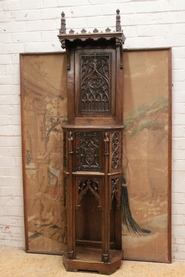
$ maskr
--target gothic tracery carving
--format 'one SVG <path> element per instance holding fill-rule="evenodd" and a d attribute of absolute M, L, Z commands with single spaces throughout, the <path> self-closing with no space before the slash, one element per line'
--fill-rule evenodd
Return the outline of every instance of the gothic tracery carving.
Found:
<path fill-rule="evenodd" d="M 120 145 L 119 140 L 119 134 L 118 132 L 114 132 L 113 134 L 112 132 L 112 169 L 117 169 L 119 166 L 119 143 Z"/>
<path fill-rule="evenodd" d="M 111 85 L 112 87 L 111 81 L 112 67 L 111 69 L 112 61 L 112 57 L 111 53 L 97 53 L 92 55 L 83 55 L 85 54 L 80 55 L 80 66 L 81 70 L 80 83 L 80 97 L 79 110 L 83 113 L 89 113 L 93 112 L 100 113 L 109 113 L 111 110 Z"/>
<path fill-rule="evenodd" d="M 99 139 L 102 135 L 101 132 L 77 132 L 76 135 L 79 139 L 79 143 L 77 144 L 76 151 L 76 162 L 77 166 L 76 170 L 85 171 L 89 171 L 87 170 L 94 171 L 101 171 L 102 168 L 101 168 L 99 160 Z"/>
<path fill-rule="evenodd" d="M 78 194 L 77 205 L 79 205 L 81 200 L 88 190 L 92 191 L 91 192 L 95 197 L 99 204 L 100 200 L 100 193 L 99 189 L 100 182 L 100 178 L 84 178 L 80 177 L 82 178 L 77 178 L 78 186 Z"/>

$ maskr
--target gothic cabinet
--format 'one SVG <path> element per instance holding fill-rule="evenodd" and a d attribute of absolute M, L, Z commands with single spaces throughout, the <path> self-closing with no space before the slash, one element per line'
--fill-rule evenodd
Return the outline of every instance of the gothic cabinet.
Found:
<path fill-rule="evenodd" d="M 58 36 L 61 43 L 62 48 L 66 49 L 68 61 L 67 68 L 68 124 L 63 128 L 64 136 L 64 183 L 66 190 L 67 220 L 67 247 L 64 253 L 63 259 L 66 270 L 71 271 L 84 270 L 97 271 L 104 274 L 112 274 L 121 264 L 122 249 L 121 232 L 121 186 L 122 164 L 122 144 L 123 116 L 122 81 L 123 77 L 122 66 L 122 48 L 125 38 L 121 30 L 119 9 L 117 10 L 116 19 L 116 31 L 112 32 L 108 27 L 104 32 L 100 32 L 95 28 L 93 33 L 88 33 L 83 29 L 80 34 L 76 33 L 71 29 L 67 35 L 66 30 L 65 16 L 62 12 L 60 35 Z"/>

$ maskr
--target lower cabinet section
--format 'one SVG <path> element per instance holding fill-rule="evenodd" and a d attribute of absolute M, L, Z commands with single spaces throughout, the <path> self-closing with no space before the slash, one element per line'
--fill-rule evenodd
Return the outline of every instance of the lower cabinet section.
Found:
<path fill-rule="evenodd" d="M 67 270 L 71 271 L 82 270 L 96 271 L 106 274 L 112 274 L 121 264 L 122 243 L 121 240 L 121 187 L 122 165 L 122 127 L 110 127 L 104 128 L 98 127 L 90 129 L 79 127 L 64 126 L 64 133 L 65 140 L 64 151 L 65 160 L 64 169 L 64 176 L 66 191 L 67 221 L 67 247 L 64 256 L 64 264 Z"/>

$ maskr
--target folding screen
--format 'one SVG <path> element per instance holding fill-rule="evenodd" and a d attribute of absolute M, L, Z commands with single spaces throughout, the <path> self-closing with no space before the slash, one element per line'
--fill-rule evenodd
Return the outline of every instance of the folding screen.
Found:
<path fill-rule="evenodd" d="M 170 185 L 171 181 L 171 53 L 170 49 L 128 51 L 123 53 L 124 75 L 124 140 L 123 144 L 124 150 L 123 156 L 124 166 L 123 170 L 124 176 L 122 191 L 123 219 L 123 246 L 125 259 L 160 261 L 167 262 L 171 260 L 171 224 L 170 219 L 171 189 Z"/>
<path fill-rule="evenodd" d="M 31 55 L 20 55 L 21 70 L 22 127 L 23 161 L 24 194 L 26 247 L 27 251 L 34 252 L 60 253 L 64 248 L 66 240 L 65 221 L 64 194 L 62 168 L 63 150 L 63 135 L 61 126 L 65 123 L 67 115 L 66 112 L 66 65 L 65 56 L 61 54 L 35 54 Z"/>
<path fill-rule="evenodd" d="M 170 224 L 171 206 L 171 89 L 171 49 L 152 49 L 150 50 L 131 50 L 123 52 L 124 77 L 124 136 L 123 145 L 124 149 L 123 158 L 122 203 L 123 219 L 122 231 L 123 249 L 123 258 L 131 260 L 141 260 L 167 262 L 171 261 L 171 228 Z M 66 55 L 61 53 L 50 53 L 46 54 L 20 54 L 21 74 L 21 91 L 23 170 L 25 221 L 26 248 L 27 252 L 58 254 L 62 253 L 66 244 L 66 226 L 65 193 L 62 174 L 63 166 L 63 138 L 62 127 L 65 123 L 67 118 L 66 75 Z"/>

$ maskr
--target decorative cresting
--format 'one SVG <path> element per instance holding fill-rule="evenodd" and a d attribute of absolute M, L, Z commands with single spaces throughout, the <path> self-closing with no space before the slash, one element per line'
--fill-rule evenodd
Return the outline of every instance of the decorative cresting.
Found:
<path fill-rule="evenodd" d="M 61 27 L 59 31 L 60 36 L 61 35 L 65 35 L 66 33 L 66 23 L 65 14 L 63 11 L 61 14 Z M 121 24 L 120 11 L 118 8 L 116 11 L 116 32 L 122 32 L 121 28 Z M 106 28 L 105 32 L 110 34 L 111 30 L 110 28 Z M 81 31 L 82 34 L 86 34 L 88 32 L 83 28 Z M 73 35 L 75 32 L 72 28 L 69 32 L 69 34 Z M 99 33 L 98 29 L 95 28 L 93 31 L 93 33 Z M 65 49 L 65 45 L 66 44 L 62 45 Z M 80 36 L 80 34 L 77 35 Z M 124 38 L 125 40 L 125 37 Z"/>
<path fill-rule="evenodd" d="M 85 41 L 93 40 L 95 44 L 104 41 L 106 43 L 112 40 L 114 40 L 117 47 L 119 46 L 120 48 L 120 53 L 121 57 L 120 62 L 120 66 L 121 70 L 123 68 L 122 61 L 122 45 L 124 44 L 125 38 L 125 37 L 121 29 L 120 11 L 118 8 L 116 11 L 116 30 L 111 32 L 111 28 L 106 28 L 104 32 L 99 32 L 99 30 L 95 28 L 92 33 L 88 33 L 84 28 L 81 31 L 81 33 L 77 33 L 72 29 L 70 30 L 68 34 L 67 35 L 66 28 L 66 23 L 65 14 L 63 11 L 61 14 L 61 28 L 60 28 L 58 37 L 61 43 L 61 47 L 64 49 L 72 47 L 77 43 L 81 45 L 83 45 Z M 68 64 L 68 71 L 70 68 L 70 64 Z"/>
<path fill-rule="evenodd" d="M 80 81 L 80 98 L 79 111 L 83 113 L 93 112 L 104 113 L 110 112 L 111 107 L 110 102 L 111 104 L 111 87 L 112 89 L 111 79 L 112 71 L 111 73 L 112 65 L 112 53 L 105 53 L 99 53 L 86 55 L 82 54 L 80 56 L 80 68 L 81 72 Z"/>
<path fill-rule="evenodd" d="M 63 11 L 61 14 L 61 25 L 60 34 L 66 34 L 66 25 L 65 14 Z M 116 11 L 116 31 L 119 32 L 121 31 L 121 24 L 120 15 L 120 11 L 118 8 Z M 92 31 L 95 33 L 99 32 L 98 31 L 96 28 Z M 86 30 L 84 29 L 82 29 L 81 33 L 86 33 Z M 112 31 L 108 28 L 104 31 L 108 32 Z M 71 30 L 68 32 L 72 34 L 75 32 L 71 29 Z"/>

